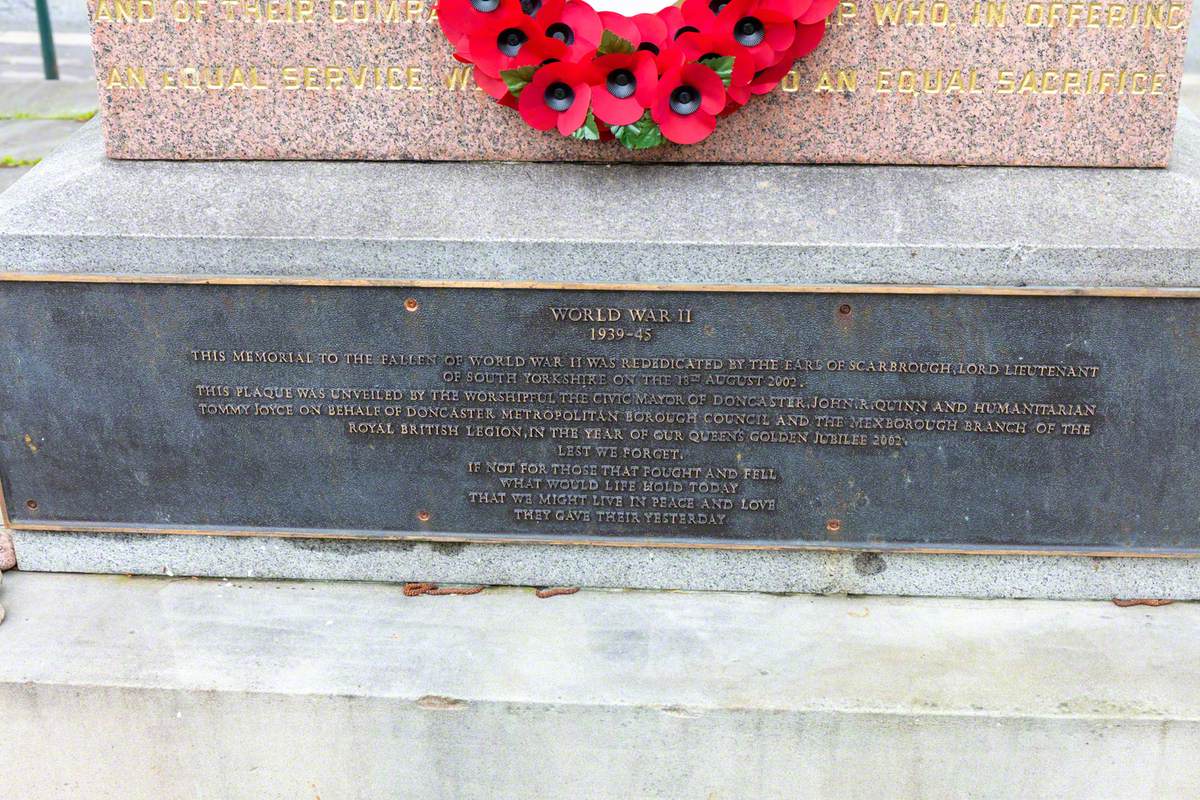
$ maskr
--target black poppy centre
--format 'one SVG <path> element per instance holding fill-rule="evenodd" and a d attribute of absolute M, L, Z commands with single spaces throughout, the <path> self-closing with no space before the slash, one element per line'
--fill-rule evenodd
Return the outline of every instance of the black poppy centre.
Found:
<path fill-rule="evenodd" d="M 690 85 L 680 85 L 672 91 L 669 102 L 672 112 L 681 116 L 688 116 L 699 110 L 701 103 L 701 93 Z"/>
<path fill-rule="evenodd" d="M 747 47 L 753 47 L 762 43 L 765 37 L 765 26 L 757 17 L 744 17 L 737 22 L 734 28 L 734 37 L 738 44 Z"/>
<path fill-rule="evenodd" d="M 628 98 L 635 93 L 637 85 L 635 76 L 629 69 L 617 69 L 608 74 L 606 82 L 607 88 L 610 94 L 617 98 L 622 99 Z"/>
<path fill-rule="evenodd" d="M 561 112 L 565 111 L 571 107 L 575 98 L 575 92 L 570 86 L 562 82 L 556 82 L 549 85 L 546 89 L 544 95 L 544 101 L 549 108 L 557 112 Z"/>
<path fill-rule="evenodd" d="M 520 52 L 521 48 L 528 40 L 528 36 L 524 31 L 514 28 L 509 28 L 501 32 L 497 39 L 497 45 L 501 53 L 507 57 L 515 57 Z"/>
<path fill-rule="evenodd" d="M 546 35 L 550 38 L 557 40 L 568 46 L 574 45 L 575 35 L 571 27 L 560 21 L 549 26 L 546 30 Z"/>

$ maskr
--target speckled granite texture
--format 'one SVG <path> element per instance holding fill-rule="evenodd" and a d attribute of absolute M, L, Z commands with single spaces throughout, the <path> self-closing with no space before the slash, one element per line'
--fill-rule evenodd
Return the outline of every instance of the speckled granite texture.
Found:
<path fill-rule="evenodd" d="M 681 166 L 481 163 L 235 162 L 210 163 L 113 161 L 104 157 L 98 125 L 92 123 L 0 197 L 0 270 L 43 273 L 244 275 L 357 279 L 729 284 L 896 283 L 1031 286 L 1200 286 L 1200 121 L 1184 112 L 1171 164 L 1167 170 L 1048 169 L 845 166 Z"/>
<path fill-rule="evenodd" d="M 1200 600 L 1200 558 L 1097 558 L 1073 556 L 946 555 L 861 552 L 769 551 L 512 544 L 433 543 L 244 537 L 14 531 L 21 571 L 403 582 L 500 585 L 779 592 L 825 594 L 1062 599 L 1154 598 L 1181 600 Z"/>
<path fill-rule="evenodd" d="M 1149 4 L 1166 19 L 1163 29 L 1126 24 L 1136 12 L 1144 20 L 1146 3 L 1051 3 L 1046 0 L 1009 1 L 1003 25 L 973 24 L 975 0 L 882 0 L 847 2 L 832 18 L 826 41 L 774 92 L 721 122 L 711 139 L 695 147 L 669 147 L 633 155 L 617 144 L 580 143 L 529 130 L 512 110 L 498 107 L 455 70 L 449 47 L 424 0 L 366 0 L 364 22 L 335 22 L 332 14 L 351 15 L 351 0 L 315 0 L 307 21 L 268 20 L 266 0 L 238 3 L 144 1 L 148 19 L 132 21 L 97 19 L 96 8 L 112 9 L 111 0 L 93 0 L 94 42 L 109 155 L 118 158 L 219 159 L 627 160 L 738 162 L 1164 166 L 1170 154 L 1191 0 Z M 1108 83 L 1127 89 L 1063 94 L 1063 71 L 1078 71 L 1083 86 L 1109 71 Z M 170 9 L 206 8 L 202 17 L 176 23 Z M 276 16 L 286 16 L 293 3 L 273 0 Z M 839 70 L 855 72 L 856 89 L 849 92 L 846 72 L 839 87 Z M 378 11 L 395 8 L 398 20 L 382 22 Z M 1020 86 L 1031 69 L 1039 92 Z M 884 20 L 884 10 L 899 11 L 899 24 Z M 817 91 L 823 73 L 835 91 Z M 351 74 L 366 82 L 362 88 L 352 87 Z M 962 91 L 950 90 L 956 73 Z M 372 88 L 381 73 L 383 88 Z"/>
<path fill-rule="evenodd" d="M 0 572 L 11 569 L 16 565 L 16 558 L 13 540 L 10 531 L 4 529 L 0 529 Z"/>

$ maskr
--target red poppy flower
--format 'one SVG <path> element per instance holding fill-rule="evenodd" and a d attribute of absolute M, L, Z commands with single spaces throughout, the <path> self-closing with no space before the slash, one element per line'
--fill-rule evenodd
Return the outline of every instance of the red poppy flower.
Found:
<path fill-rule="evenodd" d="M 789 54 L 771 67 L 756 73 L 749 87 L 751 94 L 759 95 L 768 93 L 774 89 L 788 72 L 794 67 L 796 61 L 814 50 L 822 40 L 825 32 L 825 22 L 808 25 L 797 24 L 795 40 Z"/>
<path fill-rule="evenodd" d="M 699 31 L 699 28 L 689 25 L 684 19 L 680 8 L 672 5 L 665 8 L 658 12 L 656 16 L 665 24 L 666 28 L 664 39 L 664 43 L 667 47 L 678 38 L 678 36 L 691 30 Z"/>
<path fill-rule="evenodd" d="M 515 107 L 532 127 L 570 135 L 595 116 L 587 138 L 609 141 L 615 137 L 609 127 L 634 124 L 648 108 L 666 140 L 686 144 L 703 140 L 715 128 L 715 116 L 736 112 L 753 95 L 773 91 L 797 59 L 811 52 L 824 36 L 826 16 L 834 10 L 839 0 L 687 0 L 653 14 L 626 15 L 595 11 L 588 0 L 440 0 L 440 26 L 455 48 L 454 58 L 475 66 L 474 75 L 479 86 L 500 104 Z M 597 53 L 606 30 L 633 45 L 634 53 Z M 529 66 L 530 82 L 516 98 L 502 72 Z M 723 79 L 707 61 L 711 57 L 734 59 Z M 641 146 L 621 139 L 626 146 Z"/>
<path fill-rule="evenodd" d="M 604 30 L 609 31 L 632 44 L 636 47 L 641 41 L 640 29 L 632 18 L 620 13 L 611 11 L 600 11 L 599 16 Z"/>
<path fill-rule="evenodd" d="M 466 40 L 466 54 L 478 69 L 493 77 L 499 77 L 502 71 L 540 63 L 550 59 L 563 59 L 567 53 L 566 44 L 546 36 L 538 22 L 526 14 L 518 12 L 498 15 L 470 33 Z"/>
<path fill-rule="evenodd" d="M 840 0 L 813 0 L 811 6 L 801 15 L 797 17 L 797 22 L 806 25 L 814 24 L 820 22 L 823 26 L 825 20 L 837 6 Z"/>
<path fill-rule="evenodd" d="M 536 21 L 542 26 L 546 36 L 561 42 L 568 48 L 567 59 L 575 61 L 580 61 L 599 46 L 604 27 L 599 14 L 586 2 L 579 0 L 545 0 L 544 4 L 537 10 Z"/>
<path fill-rule="evenodd" d="M 652 117 L 668 140 L 680 144 L 692 144 L 705 138 L 715 129 L 716 117 L 723 109 L 726 103 L 725 87 L 720 77 L 709 67 L 696 63 L 688 63 L 662 76 L 658 85 L 655 101 L 652 107 Z"/>
<path fill-rule="evenodd" d="M 635 15 L 632 19 L 639 32 L 639 41 L 635 43 L 638 48 L 656 54 L 662 50 L 668 43 L 668 27 L 665 21 L 657 14 L 644 13 Z"/>
<path fill-rule="evenodd" d="M 472 73 L 477 85 L 502 106 L 517 109 L 517 98 L 511 94 L 507 84 L 503 79 L 487 75 L 482 70 L 474 69 Z"/>
<path fill-rule="evenodd" d="M 721 9 L 707 31 L 718 38 L 727 38 L 747 49 L 754 56 L 756 70 L 762 70 L 775 65 L 779 59 L 787 53 L 795 40 L 795 20 L 765 8 L 760 0 L 731 0 Z"/>
<path fill-rule="evenodd" d="M 761 0 L 763 8 L 770 11 L 794 20 L 798 19 L 808 11 L 813 4 L 813 0 Z M 841 0 L 835 0 L 836 3 Z"/>
<path fill-rule="evenodd" d="M 789 55 L 788 65 L 790 70 L 795 62 L 815 50 L 822 40 L 826 30 L 824 18 L 818 22 L 807 24 L 798 23 L 796 27 L 796 37 Z"/>
<path fill-rule="evenodd" d="M 726 9 L 730 4 L 730 0 L 686 0 L 680 7 L 686 24 L 697 27 L 703 32 L 710 32 L 720 12 Z M 757 0 L 753 8 L 742 10 L 743 15 L 761 12 L 786 23 L 792 23 L 808 10 L 814 0 Z"/>
<path fill-rule="evenodd" d="M 701 32 L 707 32 L 716 18 L 718 12 L 728 4 L 729 0 L 686 0 L 679 7 L 686 25 L 694 26 Z"/>
<path fill-rule="evenodd" d="M 658 80 L 658 70 L 654 56 L 645 50 L 628 54 L 614 53 L 596 58 L 593 62 L 595 72 L 592 78 L 592 109 L 596 118 L 609 125 L 628 125 L 640 119 L 655 99 Z"/>
<path fill-rule="evenodd" d="M 438 0 L 438 21 L 446 37 L 459 49 L 461 40 L 477 28 L 485 24 L 496 15 L 504 15 L 520 11 L 520 0 Z"/>
<path fill-rule="evenodd" d="M 518 103 L 518 109 L 525 122 L 537 130 L 547 131 L 556 128 L 564 137 L 572 134 L 585 123 L 592 98 L 590 82 L 593 71 L 590 65 L 577 64 L 568 62 L 554 62 L 541 67 L 534 73 L 533 80 L 522 90 Z"/>
<path fill-rule="evenodd" d="M 757 72 L 747 88 L 752 95 L 759 95 L 766 94 L 774 90 L 794 65 L 794 61 L 784 57 L 776 64 L 764 70 Z"/>
<path fill-rule="evenodd" d="M 752 54 L 748 50 L 729 39 L 725 39 L 702 33 L 684 33 L 676 42 L 678 50 L 682 52 L 685 61 L 698 61 L 712 56 L 733 58 L 733 67 L 730 82 L 726 90 L 729 99 L 738 105 L 743 105 L 748 101 L 750 94 L 749 86 L 755 75 L 755 61 Z"/>

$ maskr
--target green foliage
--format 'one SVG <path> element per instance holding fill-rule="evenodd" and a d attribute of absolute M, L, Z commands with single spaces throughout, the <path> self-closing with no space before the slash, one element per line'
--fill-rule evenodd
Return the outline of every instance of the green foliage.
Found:
<path fill-rule="evenodd" d="M 666 142 L 657 123 L 653 121 L 650 112 L 646 112 L 641 119 L 629 125 L 621 126 L 612 126 L 611 130 L 618 141 L 627 148 L 632 150 L 647 149 L 658 147 Z"/>
<path fill-rule="evenodd" d="M 714 71 L 722 80 L 725 86 L 730 86 L 734 62 L 734 57 L 730 56 L 720 57 L 714 56 L 701 60 L 701 63 Z"/>
<path fill-rule="evenodd" d="M 507 86 L 509 90 L 515 97 L 519 97 L 524 88 L 532 81 L 534 74 L 538 68 L 536 65 L 527 65 L 519 68 L 501 71 L 500 76 Z"/>
<path fill-rule="evenodd" d="M 45 120 L 64 121 L 87 122 L 97 114 L 96 110 L 86 112 L 78 114 L 65 113 L 61 114 L 48 113 L 50 114 L 20 112 L 6 113 L 0 113 L 0 121 L 29 120 Z"/>
<path fill-rule="evenodd" d="M 629 41 L 607 30 L 603 31 L 601 40 L 597 51 L 597 55 L 605 55 L 613 53 L 633 53 L 635 50 L 634 45 Z"/>
<path fill-rule="evenodd" d="M 589 110 L 585 121 L 581 127 L 571 134 L 571 138 L 592 141 L 599 140 L 600 136 L 599 129 L 593 113 Z"/>

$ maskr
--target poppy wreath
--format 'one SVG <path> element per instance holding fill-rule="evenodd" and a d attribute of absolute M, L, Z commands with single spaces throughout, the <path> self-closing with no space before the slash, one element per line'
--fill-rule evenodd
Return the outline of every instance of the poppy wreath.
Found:
<path fill-rule="evenodd" d="M 742 107 L 751 97 L 773 91 L 797 60 L 816 49 L 824 34 L 825 20 L 839 0 L 688 0 L 655 13 L 630 16 L 608 11 L 598 12 L 584 0 L 438 0 L 438 19 L 460 62 L 473 65 L 476 83 L 500 104 L 516 109 L 530 127 L 581 140 L 616 140 L 629 149 L 649 149 L 666 143 L 693 144 L 710 136 L 718 119 Z"/>

